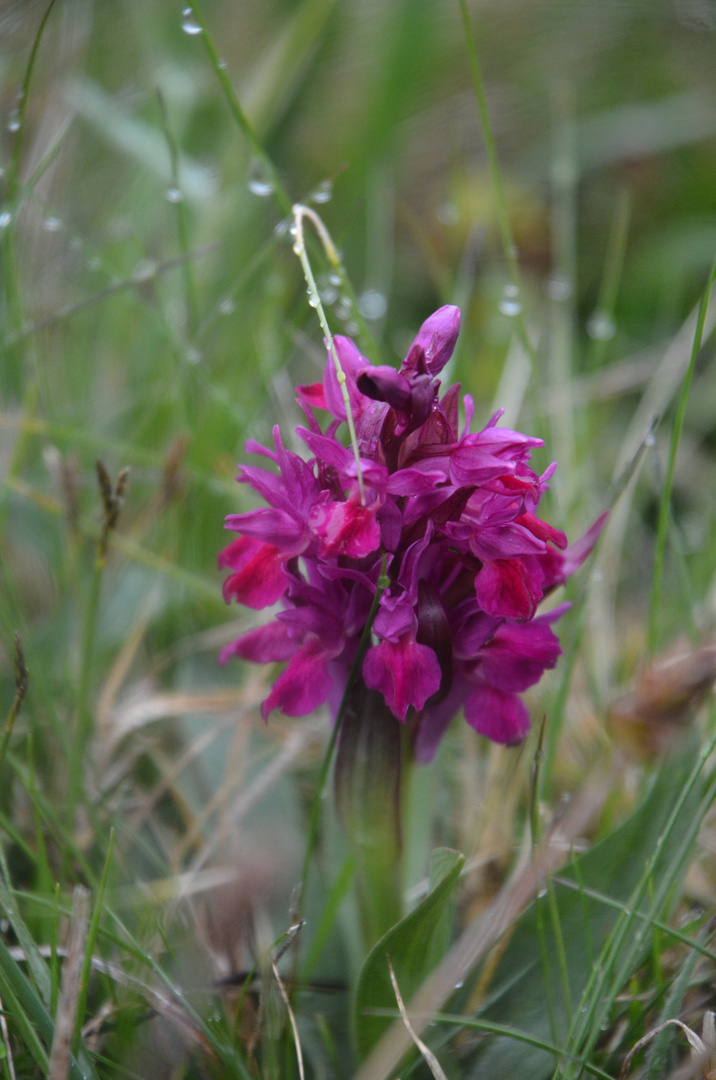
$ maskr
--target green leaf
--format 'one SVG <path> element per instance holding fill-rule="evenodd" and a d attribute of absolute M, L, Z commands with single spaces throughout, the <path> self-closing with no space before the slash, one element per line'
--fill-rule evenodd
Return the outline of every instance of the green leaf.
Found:
<path fill-rule="evenodd" d="M 391 1016 L 368 1015 L 368 1010 L 397 1008 L 389 973 L 388 956 L 393 966 L 402 997 L 407 1003 L 443 955 L 450 933 L 449 904 L 464 863 L 464 856 L 450 849 L 438 849 L 432 854 L 430 872 L 430 892 L 412 912 L 393 927 L 378 941 L 365 960 L 358 981 L 354 1012 L 354 1024 L 357 1048 L 361 1058 L 365 1057 L 393 1021 Z"/>
<path fill-rule="evenodd" d="M 687 756 L 665 763 L 644 801 L 625 822 L 560 873 L 575 889 L 554 882 L 554 894 L 565 955 L 571 1001 L 578 1003 L 609 934 L 637 886 L 686 783 L 693 756 Z M 564 1045 L 571 1020 L 561 981 L 554 933 L 545 896 L 541 913 L 543 944 L 540 948 L 540 915 L 535 904 L 530 907 L 512 933 L 488 991 L 489 999 L 478 1017 L 520 1030 L 547 1043 Z M 487 1041 L 475 1054 L 466 1076 L 489 1076 L 491 1080 L 508 1080 L 517 1075 L 529 1075 L 532 1080 L 540 1080 L 554 1074 L 555 1058 L 544 1050 L 528 1050 L 522 1042 L 501 1037 Z M 701 781 L 694 786 L 652 870 L 654 886 L 672 877 L 672 897 L 679 885 L 674 868 L 683 866 L 703 790 Z M 624 948 L 628 949 L 644 918 L 637 918 Z M 650 913 L 647 901 L 638 906 L 644 917 L 661 917 L 661 912 Z M 601 903 L 591 891 L 607 896 L 617 904 Z"/>

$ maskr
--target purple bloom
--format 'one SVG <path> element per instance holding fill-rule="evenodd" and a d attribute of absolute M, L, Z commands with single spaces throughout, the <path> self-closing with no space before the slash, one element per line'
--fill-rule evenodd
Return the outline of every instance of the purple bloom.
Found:
<path fill-rule="evenodd" d="M 555 465 L 539 476 L 529 467 L 531 452 L 543 442 L 499 426 L 500 411 L 479 432 L 469 432 L 474 402 L 465 396 L 466 425 L 459 431 L 457 384 L 440 397 L 438 375 L 452 354 L 459 331 L 459 309 L 447 305 L 424 322 L 400 369 L 371 365 L 348 338 L 335 338 L 357 434 L 363 490 L 362 497 L 354 455 L 336 437 L 347 414 L 332 360 L 327 363 L 323 382 L 297 388 L 309 427 L 297 429 L 311 456 L 308 461 L 286 450 L 276 427 L 273 451 L 250 440 L 246 449 L 270 459 L 275 469 L 241 466 L 238 479 L 260 494 L 267 506 L 227 517 L 227 527 L 240 535 L 219 555 L 219 565 L 232 570 L 224 585 L 224 596 L 256 609 L 282 604 L 273 621 L 247 633 L 221 651 L 221 663 L 235 656 L 261 663 L 288 662 L 261 708 L 265 718 L 275 707 L 292 716 L 304 715 L 327 701 L 336 714 L 385 567 L 371 643 L 361 661 L 360 677 L 367 688 L 382 695 L 394 718 L 414 728 L 416 757 L 429 760 L 449 723 L 461 707 L 470 725 L 494 742 L 518 743 L 529 731 L 529 714 L 519 695 L 555 665 L 561 651 L 552 627 L 567 604 L 546 615 L 535 615 L 540 601 L 581 565 L 597 540 L 604 516 L 570 549 L 565 535 L 535 515 Z M 327 429 L 320 426 L 315 412 L 330 414 Z"/>

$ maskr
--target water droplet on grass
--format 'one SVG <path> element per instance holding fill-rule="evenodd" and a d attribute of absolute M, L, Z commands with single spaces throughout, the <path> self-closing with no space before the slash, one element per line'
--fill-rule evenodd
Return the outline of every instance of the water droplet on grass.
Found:
<path fill-rule="evenodd" d="M 607 341 L 614 337 L 616 330 L 616 325 L 608 312 L 601 310 L 595 310 L 587 322 L 587 332 L 592 339 Z"/>
<path fill-rule="evenodd" d="M 0 230 L 6 229 L 10 224 L 12 220 L 12 214 L 8 211 L 4 211 L 0 213 Z"/>
<path fill-rule="evenodd" d="M 200 34 L 202 32 L 202 28 L 196 20 L 193 8 L 191 6 L 184 9 L 182 16 L 181 28 L 186 34 L 193 36 Z"/>
<path fill-rule="evenodd" d="M 519 298 L 519 289 L 515 284 L 510 284 L 505 287 L 503 296 L 498 305 L 498 308 L 501 313 L 509 317 L 514 317 L 518 315 L 522 312 L 522 305 Z"/>
<path fill-rule="evenodd" d="M 10 133 L 16 133 L 20 128 L 21 124 L 19 112 L 13 111 L 10 115 L 7 124 L 7 128 Z"/>
<path fill-rule="evenodd" d="M 170 203 L 177 204 L 182 202 L 184 198 L 183 192 L 178 187 L 171 186 L 166 189 L 165 196 Z"/>
<path fill-rule="evenodd" d="M 342 282 L 342 278 L 340 274 L 334 272 L 328 275 L 328 283 L 336 287 L 341 286 Z"/>
<path fill-rule="evenodd" d="M 189 347 L 186 351 L 186 360 L 191 364 L 197 364 L 201 362 L 203 358 L 202 353 L 194 347 Z"/>
<path fill-rule="evenodd" d="M 158 267 L 156 260 L 150 259 L 143 259 L 138 263 L 133 272 L 132 277 L 133 281 L 139 283 L 147 281 L 154 277 L 157 273 Z"/>
<path fill-rule="evenodd" d="M 58 232 L 62 227 L 62 222 L 58 217 L 48 216 L 43 221 L 43 228 L 49 232 Z"/>
<path fill-rule="evenodd" d="M 563 301 L 569 298 L 572 293 L 572 288 L 568 279 L 564 275 L 556 274 L 548 279 L 545 284 L 545 291 L 548 297 L 555 301 Z"/>
<path fill-rule="evenodd" d="M 330 180 L 323 180 L 309 196 L 309 201 L 318 204 L 323 204 L 327 203 L 331 200 L 333 193 L 333 182 Z"/>
<path fill-rule="evenodd" d="M 229 297 L 227 297 L 219 303 L 218 308 L 219 314 L 227 316 L 235 312 L 236 305 L 233 299 Z"/>
<path fill-rule="evenodd" d="M 460 219 L 460 215 L 456 206 L 452 202 L 445 201 L 439 205 L 436 211 L 436 217 L 440 223 L 449 226 L 456 225 Z"/>
<path fill-rule="evenodd" d="M 385 296 L 377 290 L 369 289 L 363 292 L 358 302 L 358 307 L 362 315 L 368 320 L 377 320 L 381 318 L 385 315 L 387 308 L 387 302 Z"/>
<path fill-rule="evenodd" d="M 274 185 L 271 179 L 267 174 L 266 169 L 260 161 L 254 159 L 249 166 L 247 185 L 250 192 L 259 197 L 268 197 L 274 192 Z"/>

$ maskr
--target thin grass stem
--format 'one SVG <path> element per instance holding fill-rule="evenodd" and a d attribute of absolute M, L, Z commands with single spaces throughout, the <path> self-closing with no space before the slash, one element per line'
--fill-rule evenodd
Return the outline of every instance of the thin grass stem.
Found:
<path fill-rule="evenodd" d="M 187 336 L 193 340 L 199 322 L 197 294 L 190 253 L 187 212 L 184 200 L 180 199 L 174 204 L 175 209 L 179 250 L 182 260 L 182 267 L 187 318 Z M 157 95 L 164 134 L 170 158 L 171 183 L 173 188 L 180 192 L 179 159 L 179 149 L 172 132 L 165 100 L 161 90 L 157 88 Z"/>
<path fill-rule="evenodd" d="M 309 292 L 309 304 L 316 310 L 335 369 L 343 400 L 356 467 L 361 504 L 365 505 L 365 493 L 362 474 L 360 454 L 350 400 L 345 376 L 328 323 L 307 253 L 303 230 L 303 218 L 307 217 L 317 230 L 327 256 L 332 266 L 337 267 L 339 263 L 336 251 L 329 234 L 319 216 L 311 209 L 300 204 L 295 204 L 292 209 L 295 225 L 294 253 L 299 256 Z"/>
<path fill-rule="evenodd" d="M 467 0 L 458 0 L 463 22 L 465 40 L 472 80 L 482 127 L 495 202 L 496 215 L 504 256 L 512 284 L 521 295 L 521 276 L 516 245 L 511 227 L 497 150 L 486 98 L 481 68 L 475 41 L 475 36 L 468 7 Z M 516 320 L 520 342 L 533 363 L 536 359 L 535 352 L 527 328 L 523 305 L 521 304 Z"/>
<path fill-rule="evenodd" d="M 677 453 L 695 367 L 701 345 L 707 313 L 716 276 L 716 258 L 712 265 L 700 302 L 689 362 L 682 384 L 671 436 L 667 470 L 659 507 L 659 513 L 654 560 L 649 618 L 648 644 L 650 653 L 654 652 L 658 644 L 659 628 L 658 622 L 661 599 L 667 532 L 670 516 L 671 500 Z"/>

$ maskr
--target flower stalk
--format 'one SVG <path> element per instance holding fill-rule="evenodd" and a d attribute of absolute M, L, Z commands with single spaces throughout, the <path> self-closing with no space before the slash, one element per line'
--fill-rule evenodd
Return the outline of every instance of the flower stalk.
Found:
<path fill-rule="evenodd" d="M 365 493 L 361 468 L 360 455 L 350 400 L 346 384 L 346 376 L 343 370 L 328 323 L 309 260 L 304 239 L 303 226 L 303 218 L 307 217 L 314 225 L 330 263 L 336 269 L 340 269 L 340 260 L 327 229 L 318 214 L 310 208 L 302 204 L 295 204 L 292 209 L 294 217 L 294 253 L 298 255 L 302 266 L 309 293 L 309 304 L 316 310 L 329 353 L 333 361 L 345 408 L 350 440 L 356 464 L 357 477 L 361 503 L 365 506 Z"/>

